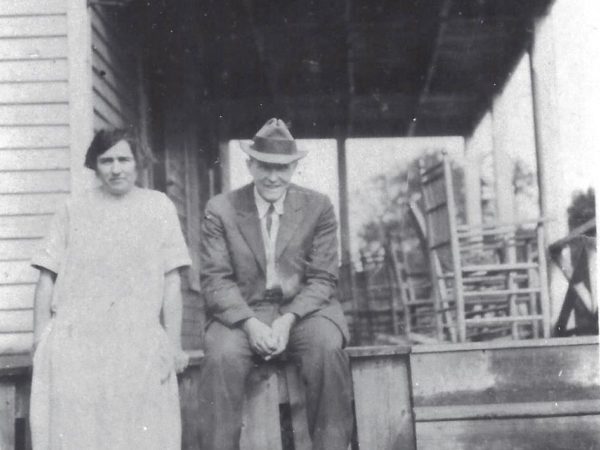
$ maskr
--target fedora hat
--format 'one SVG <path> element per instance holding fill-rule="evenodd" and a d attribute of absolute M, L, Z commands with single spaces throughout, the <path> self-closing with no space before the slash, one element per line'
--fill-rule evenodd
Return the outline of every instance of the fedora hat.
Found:
<path fill-rule="evenodd" d="M 284 122 L 280 119 L 272 118 L 266 122 L 260 130 L 255 135 L 251 143 L 241 142 L 241 149 L 252 158 L 264 162 L 274 164 L 288 164 L 304 157 L 309 152 L 298 149 L 294 139 Z"/>

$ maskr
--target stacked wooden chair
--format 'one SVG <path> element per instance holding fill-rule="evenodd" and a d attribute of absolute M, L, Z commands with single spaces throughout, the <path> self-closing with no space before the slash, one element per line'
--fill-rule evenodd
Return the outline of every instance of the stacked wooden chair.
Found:
<path fill-rule="evenodd" d="M 438 161 L 427 165 L 421 161 L 420 176 L 423 206 L 421 211 L 412 211 L 424 222 L 435 298 L 435 315 L 438 339 L 456 342 L 502 339 L 518 339 L 550 336 L 549 302 L 542 220 L 525 223 L 470 225 L 459 225 L 453 187 L 452 172 L 448 156 L 444 153 Z"/>

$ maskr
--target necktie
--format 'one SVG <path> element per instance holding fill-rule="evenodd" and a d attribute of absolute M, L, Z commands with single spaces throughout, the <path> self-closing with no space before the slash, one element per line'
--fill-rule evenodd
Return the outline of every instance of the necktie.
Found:
<path fill-rule="evenodd" d="M 273 219 L 273 215 L 275 211 L 275 209 L 273 203 L 271 203 L 267 211 L 266 220 L 266 225 L 267 231 L 269 236 L 271 236 L 271 231 Z"/>

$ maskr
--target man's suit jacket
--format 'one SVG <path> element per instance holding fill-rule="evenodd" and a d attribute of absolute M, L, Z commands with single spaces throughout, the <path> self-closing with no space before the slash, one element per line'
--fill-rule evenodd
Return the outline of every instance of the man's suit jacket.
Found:
<path fill-rule="evenodd" d="M 206 302 L 209 321 L 217 320 L 228 326 L 234 326 L 244 320 L 254 316 L 253 305 L 264 300 L 266 280 L 266 259 L 259 219 L 254 197 L 254 185 L 250 184 L 229 193 L 217 195 L 208 202 L 202 227 L 201 262 L 201 283 Z M 348 343 L 349 333 L 342 309 L 337 299 L 338 256 L 337 225 L 332 204 L 325 195 L 291 184 L 288 189 L 280 222 L 275 251 L 276 267 L 282 286 L 284 298 L 279 308 L 281 314 L 288 312 L 294 313 L 301 319 L 311 314 L 318 314 L 331 320 L 339 327 Z"/>

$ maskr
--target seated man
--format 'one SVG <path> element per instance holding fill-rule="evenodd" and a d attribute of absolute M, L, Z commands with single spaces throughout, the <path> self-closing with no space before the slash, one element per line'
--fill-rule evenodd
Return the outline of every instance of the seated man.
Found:
<path fill-rule="evenodd" d="M 247 166 L 255 182 L 234 191 L 216 196 L 208 202 L 204 219 L 201 253 L 201 281 L 207 305 L 208 324 L 205 341 L 205 357 L 201 371 L 200 388 L 201 409 L 200 430 L 203 450 L 230 450 L 239 449 L 245 382 L 252 367 L 259 361 L 272 359 L 284 351 L 298 366 L 306 387 L 307 418 L 314 450 L 347 450 L 352 434 L 351 384 L 348 356 L 342 348 L 348 337 L 348 330 L 341 307 L 336 298 L 336 288 L 338 267 L 336 221 L 332 205 L 327 196 L 289 183 L 299 161 L 307 152 L 299 150 L 287 127 L 281 120 L 271 119 L 258 131 L 250 145 L 242 147 L 249 156 Z"/>

